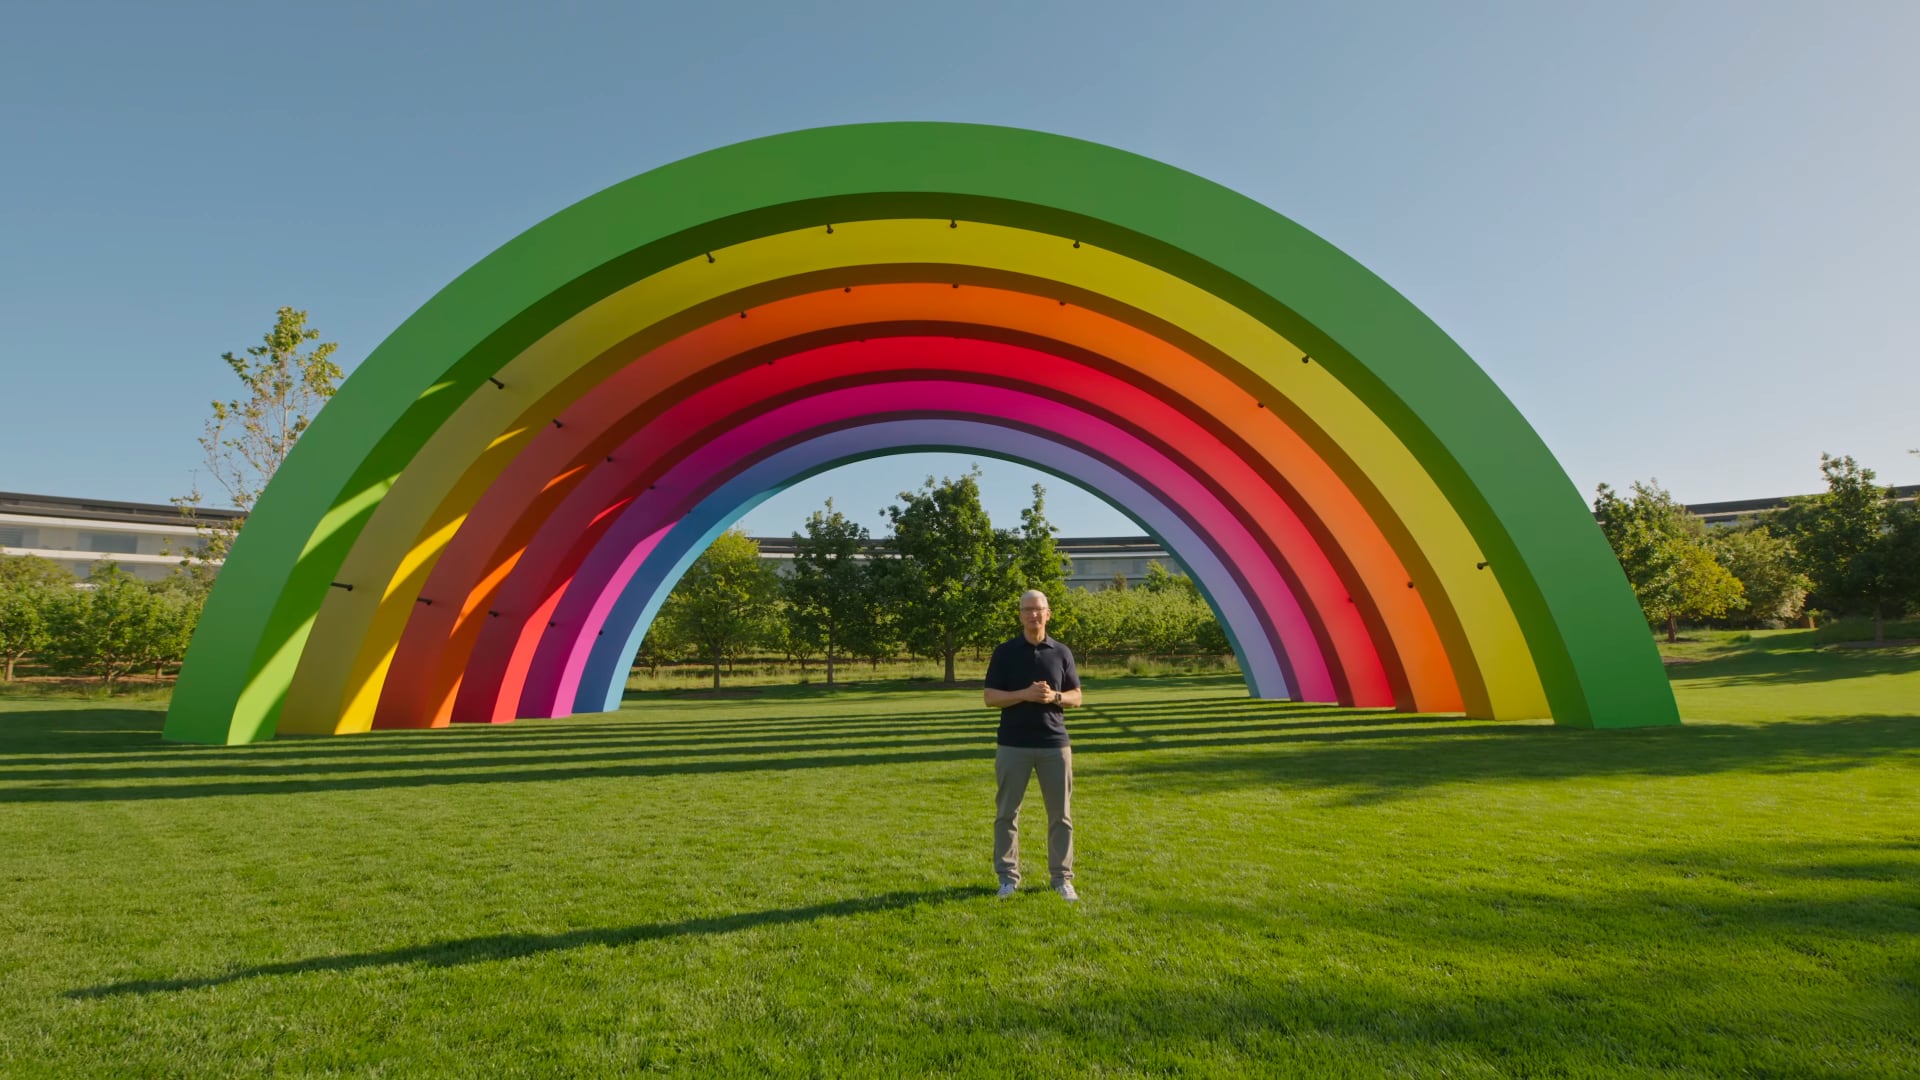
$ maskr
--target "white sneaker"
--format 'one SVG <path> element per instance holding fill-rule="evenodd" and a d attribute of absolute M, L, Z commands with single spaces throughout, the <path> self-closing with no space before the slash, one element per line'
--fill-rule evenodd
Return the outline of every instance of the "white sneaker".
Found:
<path fill-rule="evenodd" d="M 1013 897 L 1016 893 L 1018 888 L 1017 883 L 1009 881 L 1003 881 L 1001 884 L 997 893 L 997 899 L 1005 900 Z"/>
<path fill-rule="evenodd" d="M 1065 902 L 1077 902 L 1079 898 L 1071 882 L 1067 881 L 1055 886 L 1055 890 L 1062 898 Z"/>

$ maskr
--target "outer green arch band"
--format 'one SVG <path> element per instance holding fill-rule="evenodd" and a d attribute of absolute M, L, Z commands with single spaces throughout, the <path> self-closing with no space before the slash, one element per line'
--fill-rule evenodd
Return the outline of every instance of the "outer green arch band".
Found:
<path fill-rule="evenodd" d="M 1677 721 L 1673 700 L 1636 603 L 1578 494 L 1533 430 L 1479 368 L 1411 304 L 1346 256 L 1288 219 L 1231 191 L 1147 158 L 1050 134 L 968 125 L 880 124 L 797 132 L 710 151 L 615 185 L 530 229 L 457 278 L 376 350 L 313 425 L 266 493 L 230 558 L 193 645 L 168 718 L 168 738 L 241 743 L 269 734 L 293 659 L 336 569 L 386 487 L 439 425 L 502 364 L 554 326 L 610 292 L 650 272 L 757 236 L 839 220 L 935 216 L 1006 224 L 1085 240 L 1171 272 L 1220 296 L 1308 350 L 1412 448 L 1460 514 L 1517 613 L 1558 723 L 1622 727 Z"/>

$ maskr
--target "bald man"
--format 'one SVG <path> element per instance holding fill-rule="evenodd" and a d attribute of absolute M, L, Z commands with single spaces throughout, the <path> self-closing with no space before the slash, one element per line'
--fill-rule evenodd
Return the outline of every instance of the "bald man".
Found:
<path fill-rule="evenodd" d="M 1031 589 L 1020 597 L 1021 634 L 994 648 L 985 679 L 984 705 L 1001 710 L 995 765 L 997 783 L 994 856 L 1001 900 L 1015 895 L 1020 881 L 1018 815 L 1031 776 L 1037 773 L 1048 818 L 1048 852 L 1050 887 L 1069 903 L 1078 899 L 1073 883 L 1073 852 L 1071 815 L 1072 757 L 1062 709 L 1082 705 L 1081 687 L 1071 650 L 1045 633 L 1051 610 L 1046 595 Z"/>

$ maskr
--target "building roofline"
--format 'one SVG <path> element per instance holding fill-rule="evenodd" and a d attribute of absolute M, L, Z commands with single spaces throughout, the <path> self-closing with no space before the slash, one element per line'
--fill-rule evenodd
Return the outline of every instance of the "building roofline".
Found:
<path fill-rule="evenodd" d="M 1786 508 L 1791 500 L 1814 497 L 1819 493 L 1805 495 L 1687 504 L 1685 509 L 1696 516 L 1704 518 L 1726 518 L 1775 511 Z M 1903 501 L 1920 498 L 1920 484 L 1891 486 L 1895 499 Z"/>
<path fill-rule="evenodd" d="M 189 523 L 181 509 L 173 505 L 6 492 L 0 492 L 0 517 L 14 515 L 153 525 L 185 525 Z M 1724 519 L 1785 509 L 1791 499 L 1808 496 L 1788 496 L 1688 504 L 1684 508 L 1698 517 Z M 1056 542 L 1082 552 L 1095 549 L 1132 550 L 1162 550 L 1158 542 L 1147 536 L 1097 536 L 1093 537 L 1059 537 Z M 193 512 L 202 521 L 220 522 L 244 520 L 245 514 L 235 509 L 202 507 Z M 791 554 L 795 541 L 791 536 L 754 537 L 770 555 Z M 1895 498 L 1902 500 L 1920 499 L 1920 484 L 1893 486 Z M 872 547 L 883 543 L 877 538 L 868 542 Z"/>
<path fill-rule="evenodd" d="M 189 523 L 181 509 L 171 504 L 156 504 L 5 492 L 0 492 L 0 515 L 23 515 L 120 523 L 183 525 Z M 203 521 L 231 521 L 244 519 L 244 513 L 231 509 L 197 508 L 194 515 Z"/>

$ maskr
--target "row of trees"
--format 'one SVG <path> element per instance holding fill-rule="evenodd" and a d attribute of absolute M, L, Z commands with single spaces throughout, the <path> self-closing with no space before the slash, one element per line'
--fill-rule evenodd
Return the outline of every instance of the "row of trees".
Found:
<path fill-rule="evenodd" d="M 116 680 L 132 672 L 151 669 L 157 674 L 184 657 L 205 596 L 192 577 L 180 574 L 157 583 L 142 582 L 109 561 L 95 568 L 83 589 L 59 564 L 33 556 L 0 557 L 0 656 L 6 681 L 13 682 L 18 662 L 30 658 L 57 674 L 82 674 L 100 677 L 110 691 Z"/>
<path fill-rule="evenodd" d="M 1682 621 L 1778 626 L 1816 610 L 1839 615 L 1871 615 L 1875 621 L 1875 640 L 1884 640 L 1884 620 L 1920 608 L 1920 505 L 1895 500 L 1893 489 L 1876 485 L 1874 471 L 1860 466 L 1851 456 L 1822 456 L 1821 467 L 1828 489 L 1821 494 L 1790 499 L 1787 507 L 1765 519 L 1710 531 L 1656 483 L 1634 483 L 1628 496 L 1600 484 L 1593 510 L 1652 626 L 1665 626 L 1670 642 Z"/>
<path fill-rule="evenodd" d="M 956 479 L 928 480 L 920 490 L 899 493 L 899 502 L 885 510 L 892 534 L 876 545 L 867 529 L 828 504 L 797 533 L 792 573 L 782 578 L 761 562 L 757 543 L 737 531 L 723 535 L 697 560 L 668 596 L 642 647 L 642 662 L 698 658 L 710 663 L 716 688 L 725 662 L 752 650 L 773 649 L 802 662 L 821 656 L 829 685 L 847 659 L 879 660 L 905 653 L 942 659 L 946 681 L 954 682 L 956 656 L 964 650 L 985 648 L 1016 632 L 1018 596 L 1030 587 L 1047 593 L 1054 609 L 1053 630 L 1081 652 L 1226 653 L 1226 638 L 1192 581 L 1154 564 L 1140 588 L 1093 593 L 1065 588 L 1068 562 L 1057 547 L 1039 484 L 1016 529 L 995 528 L 981 503 L 977 471 Z"/>
<path fill-rule="evenodd" d="M 97 675 L 110 687 L 127 673 L 177 664 L 183 656 L 215 572 L 241 526 L 238 518 L 197 516 L 205 498 L 198 489 L 173 501 L 199 532 L 181 570 L 160 583 L 141 582 L 111 562 L 98 565 L 82 586 L 60 565 L 35 557 L 0 557 L 0 656 L 6 681 L 12 681 L 20 661 L 31 658 L 53 673 Z M 332 358 L 338 343 L 321 342 L 305 311 L 283 306 L 259 344 L 221 357 L 241 383 L 242 394 L 228 401 L 213 401 L 200 441 L 204 468 L 236 509 L 247 512 L 344 375 Z"/>

